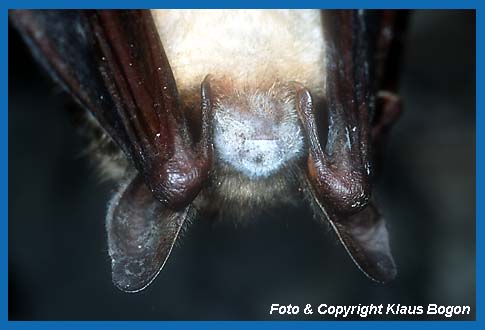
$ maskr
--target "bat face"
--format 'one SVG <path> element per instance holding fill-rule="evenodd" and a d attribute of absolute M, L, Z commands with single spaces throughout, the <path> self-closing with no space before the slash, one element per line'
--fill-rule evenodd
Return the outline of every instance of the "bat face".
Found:
<path fill-rule="evenodd" d="M 111 154 L 101 160 L 124 174 L 117 193 L 110 202 L 106 221 L 114 284 L 123 291 L 136 292 L 148 286 L 162 269 L 186 220 L 196 217 L 196 211 L 228 209 L 238 216 L 251 208 L 264 207 L 297 198 L 309 203 L 318 218 L 327 221 L 355 263 L 369 278 L 386 283 L 396 275 L 385 222 L 374 205 L 371 195 L 374 172 L 373 148 L 397 112 L 395 96 L 383 99 L 383 108 L 377 109 L 376 101 L 386 70 L 386 57 L 393 44 L 389 32 L 396 16 L 389 12 L 289 10 L 267 11 L 102 11 L 13 11 L 10 17 L 49 73 L 83 106 L 92 114 L 93 123 L 109 138 L 105 149 L 116 147 L 127 157 L 120 162 Z"/>
<path fill-rule="evenodd" d="M 295 93 L 289 86 L 275 85 L 268 90 L 254 89 L 238 90 L 218 96 L 214 108 L 213 134 L 214 156 L 214 174 L 206 192 L 207 198 L 202 198 L 201 209 L 210 209 L 212 214 L 223 214 L 244 223 L 255 209 L 283 205 L 293 198 L 303 199 L 303 196 L 298 196 L 298 165 L 304 161 L 306 151 L 303 131 L 296 112 Z M 210 205 L 217 204 L 217 210 Z"/>
<path fill-rule="evenodd" d="M 273 204 L 281 199 L 269 196 L 283 190 L 294 178 L 290 175 L 276 175 L 302 160 L 305 153 L 303 131 L 296 112 L 295 89 L 288 84 L 294 80 L 311 87 L 315 94 L 322 95 L 325 83 L 324 41 L 320 10 L 152 10 L 152 14 L 169 62 L 183 102 L 187 100 L 186 108 L 190 111 L 198 107 L 189 101 L 197 100 L 199 86 L 207 74 L 211 74 L 214 105 L 213 137 L 215 165 L 219 173 L 211 183 L 211 196 L 220 196 L 225 202 L 219 204 L 227 211 L 237 205 L 252 208 L 257 200 L 264 200 L 264 204 Z M 264 180 L 264 185 L 253 184 L 254 180 Z M 270 187 L 278 186 L 277 192 Z"/>
<path fill-rule="evenodd" d="M 325 48 L 321 14 L 318 10 L 151 10 L 162 43 L 165 49 L 178 89 L 189 112 L 198 107 L 189 101 L 198 99 L 198 91 L 200 84 L 207 74 L 211 74 L 214 104 L 213 140 L 216 173 L 210 185 L 207 204 L 216 201 L 223 213 L 241 219 L 246 212 L 231 212 L 231 210 L 264 207 L 284 202 L 283 194 L 297 197 L 292 188 L 295 177 L 288 174 L 289 168 L 296 168 L 296 164 L 304 158 L 305 153 L 303 129 L 297 115 L 295 90 L 289 82 L 298 81 L 310 87 L 315 96 L 322 97 L 325 84 Z"/>

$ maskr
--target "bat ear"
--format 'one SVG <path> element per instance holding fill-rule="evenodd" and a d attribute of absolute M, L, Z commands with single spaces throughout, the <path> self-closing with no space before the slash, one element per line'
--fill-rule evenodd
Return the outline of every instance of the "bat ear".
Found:
<path fill-rule="evenodd" d="M 385 221 L 373 204 L 369 204 L 362 210 L 354 215 L 342 217 L 336 217 L 330 216 L 329 219 L 331 225 L 354 262 L 368 277 L 378 282 L 385 283 L 394 279 L 397 273 L 396 267 L 391 252 L 389 242 L 389 236 Z"/>
<path fill-rule="evenodd" d="M 192 209 L 191 204 L 180 211 L 174 211 L 165 207 L 155 199 L 141 177 L 137 175 L 126 184 L 122 186 L 111 202 L 108 211 L 106 226 L 107 230 L 109 252 L 112 262 L 112 278 L 115 285 L 124 292 L 138 292 L 147 287 L 155 278 L 163 267 L 170 254 L 181 228 L 185 221 L 191 214 Z"/>

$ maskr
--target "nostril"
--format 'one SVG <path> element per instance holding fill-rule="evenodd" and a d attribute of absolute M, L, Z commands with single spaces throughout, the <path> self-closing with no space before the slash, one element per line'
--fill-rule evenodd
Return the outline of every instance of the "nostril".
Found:
<path fill-rule="evenodd" d="M 254 162 L 257 164 L 261 164 L 263 161 L 263 156 L 261 155 L 259 155 L 255 157 Z"/>

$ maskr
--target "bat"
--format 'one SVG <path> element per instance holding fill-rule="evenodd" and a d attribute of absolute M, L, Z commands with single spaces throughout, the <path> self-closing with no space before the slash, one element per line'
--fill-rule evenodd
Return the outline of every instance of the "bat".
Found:
<path fill-rule="evenodd" d="M 400 100 L 396 93 L 402 17 L 404 13 L 397 11 L 334 10 L 63 10 L 13 10 L 8 15 L 36 58 L 52 77 L 87 111 L 90 124 L 102 137 L 96 156 L 104 172 L 119 182 L 119 187 L 109 204 L 106 221 L 113 282 L 121 291 L 132 292 L 143 290 L 154 280 L 165 264 L 184 224 L 201 212 L 236 216 L 242 221 L 253 209 L 275 207 L 296 199 L 308 202 L 320 222 L 329 224 L 357 267 L 372 280 L 386 284 L 398 273 L 391 252 L 387 227 L 372 198 L 372 190 L 383 142 L 392 124 L 400 113 Z"/>

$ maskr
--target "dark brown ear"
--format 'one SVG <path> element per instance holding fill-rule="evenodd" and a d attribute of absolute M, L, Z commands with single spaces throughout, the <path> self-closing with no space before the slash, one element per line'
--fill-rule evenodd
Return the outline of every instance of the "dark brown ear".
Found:
<path fill-rule="evenodd" d="M 154 198 L 151 192 L 138 174 L 134 179 L 122 186 L 111 202 L 109 207 L 106 226 L 107 230 L 109 252 L 112 262 L 112 276 L 114 284 L 120 289 L 126 292 L 138 292 L 148 286 L 155 278 L 163 267 L 168 258 L 183 225 L 187 218 L 193 215 L 191 205 L 180 211 L 174 211 L 167 208 Z"/>
<path fill-rule="evenodd" d="M 202 134 L 198 146 L 192 141 L 183 113 L 179 106 L 178 94 L 174 78 L 149 10 L 14 10 L 9 12 L 9 17 L 37 58 L 49 73 L 81 105 L 93 114 L 100 124 L 123 151 L 139 172 L 136 178 L 123 187 L 112 201 L 107 218 L 109 252 L 112 259 L 113 282 L 123 291 L 135 292 L 143 289 L 155 278 L 167 259 L 184 222 L 190 215 L 192 202 L 208 178 L 212 163 L 210 83 L 208 78 L 204 82 L 201 89 Z"/>
<path fill-rule="evenodd" d="M 356 11 L 344 10 L 331 10 L 322 12 L 327 53 L 326 58 L 327 79 L 325 97 L 329 125 L 326 138 L 320 140 L 316 112 L 325 111 L 325 107 L 314 108 L 310 92 L 302 86 L 297 87 L 297 111 L 307 138 L 309 149 L 306 172 L 307 182 L 314 201 L 319 207 L 320 219 L 328 221 L 351 257 L 358 267 L 370 278 L 379 282 L 388 282 L 396 276 L 396 268 L 389 246 L 389 237 L 385 222 L 378 212 L 371 200 L 373 173 L 374 164 L 372 163 L 373 145 L 371 140 L 372 122 L 375 106 L 376 87 L 374 81 L 379 58 L 375 56 L 377 47 L 375 42 L 378 38 L 379 25 L 373 31 L 370 24 L 380 13 L 361 10 Z M 321 141 L 327 141 L 322 146 Z"/>

